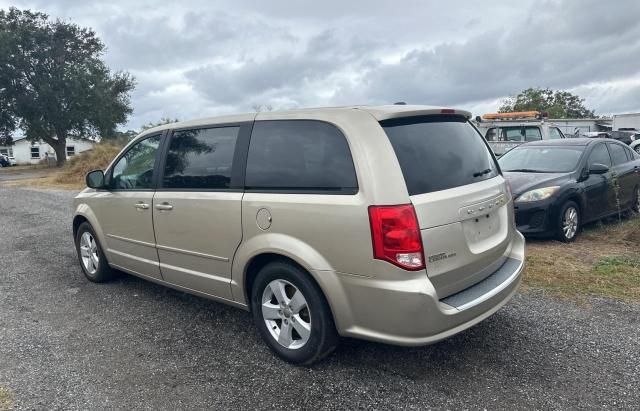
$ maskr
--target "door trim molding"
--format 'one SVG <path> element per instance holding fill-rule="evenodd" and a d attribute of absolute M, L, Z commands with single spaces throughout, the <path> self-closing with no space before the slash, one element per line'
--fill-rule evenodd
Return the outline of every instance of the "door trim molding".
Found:
<path fill-rule="evenodd" d="M 177 248 L 161 245 L 157 244 L 155 247 L 160 250 L 175 252 L 184 254 L 194 256 L 211 259 L 225 262 L 229 262 L 229 258 L 203 253 Z"/>
<path fill-rule="evenodd" d="M 156 248 L 156 244 L 138 240 L 132 239 L 125 237 L 118 236 L 113 234 L 106 234 L 107 237 L 114 239 L 131 243 L 139 245 L 148 246 L 146 247 Z"/>
<path fill-rule="evenodd" d="M 229 258 L 214 255 L 192 251 L 178 248 L 161 245 L 128 238 L 115 235 L 111 234 L 107 234 L 107 237 L 114 239 L 148 247 L 155 248 L 161 250 L 175 252 L 198 257 L 206 258 L 219 261 L 228 262 L 230 261 Z"/>

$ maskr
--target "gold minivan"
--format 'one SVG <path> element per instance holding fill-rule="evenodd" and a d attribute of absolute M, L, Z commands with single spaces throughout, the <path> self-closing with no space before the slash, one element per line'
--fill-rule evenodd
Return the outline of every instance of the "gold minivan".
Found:
<path fill-rule="evenodd" d="M 470 112 L 425 106 L 393 105 L 373 107 L 360 106 L 246 114 L 169 124 L 147 130 L 130 142 L 104 172 L 97 169 L 86 176 L 87 187 L 74 200 L 73 231 L 80 263 L 87 278 L 95 282 L 108 281 L 116 270 L 250 311 L 260 334 L 273 351 L 291 363 L 310 364 L 333 352 L 341 335 L 406 346 L 429 344 L 463 331 L 494 313 L 512 297 L 520 283 L 524 260 L 524 239 L 515 227 L 511 192 L 485 140 L 469 122 Z"/>

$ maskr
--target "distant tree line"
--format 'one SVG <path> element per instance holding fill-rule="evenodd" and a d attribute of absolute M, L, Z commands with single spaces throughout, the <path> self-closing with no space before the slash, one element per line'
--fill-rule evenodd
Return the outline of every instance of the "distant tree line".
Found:
<path fill-rule="evenodd" d="M 501 113 L 511 112 L 534 111 L 547 112 L 550 118 L 596 118 L 595 112 L 585 107 L 583 98 L 566 91 L 537 88 L 529 88 L 514 96 L 504 99 L 499 109 Z"/>

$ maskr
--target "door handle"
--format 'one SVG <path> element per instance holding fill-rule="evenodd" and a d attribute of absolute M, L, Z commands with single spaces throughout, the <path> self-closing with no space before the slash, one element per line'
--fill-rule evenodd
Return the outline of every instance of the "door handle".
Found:
<path fill-rule="evenodd" d="M 134 205 L 135 208 L 141 210 L 145 210 L 149 209 L 149 204 L 141 202 L 139 202 Z"/>
<path fill-rule="evenodd" d="M 173 209 L 173 206 L 168 203 L 164 202 L 165 203 L 157 204 L 156 203 L 155 208 L 160 211 L 169 211 Z"/>

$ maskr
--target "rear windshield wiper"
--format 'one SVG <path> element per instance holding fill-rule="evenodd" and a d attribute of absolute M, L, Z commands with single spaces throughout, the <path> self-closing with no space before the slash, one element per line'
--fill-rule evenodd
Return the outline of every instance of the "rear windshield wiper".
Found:
<path fill-rule="evenodd" d="M 509 170 L 504 170 L 502 171 L 509 172 L 522 172 L 539 173 L 545 173 L 545 171 L 538 170 L 532 169 L 507 169 Z"/>
<path fill-rule="evenodd" d="M 493 170 L 489 168 L 482 171 L 478 172 L 477 172 L 473 174 L 473 177 L 479 177 L 489 173 Z"/>

